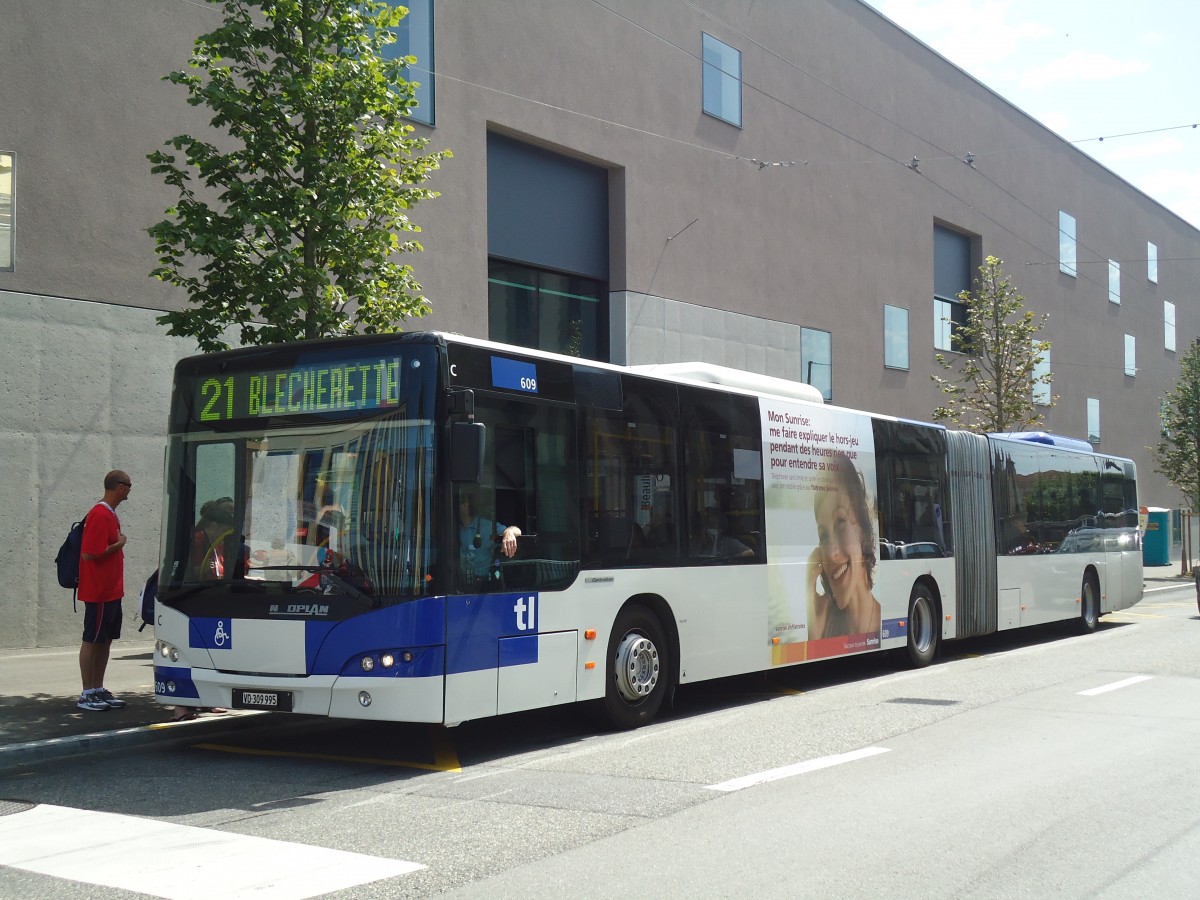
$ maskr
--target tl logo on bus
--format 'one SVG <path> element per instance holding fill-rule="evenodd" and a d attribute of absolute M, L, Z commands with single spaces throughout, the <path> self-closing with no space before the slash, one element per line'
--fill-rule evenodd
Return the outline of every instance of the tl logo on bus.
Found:
<path fill-rule="evenodd" d="M 513 609 L 516 619 L 516 630 L 521 631 L 536 631 L 536 613 L 537 595 L 518 596 Z"/>

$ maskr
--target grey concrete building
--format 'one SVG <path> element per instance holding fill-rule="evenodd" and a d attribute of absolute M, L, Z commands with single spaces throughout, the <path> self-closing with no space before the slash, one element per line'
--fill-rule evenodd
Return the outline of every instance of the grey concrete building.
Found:
<path fill-rule="evenodd" d="M 1157 438 L 1161 396 L 1178 378 L 1178 358 L 1200 329 L 1200 233 L 858 0 L 512 0 L 414 0 L 405 43 L 421 60 L 420 132 L 455 154 L 435 179 L 442 196 L 416 209 L 426 251 L 412 261 L 433 305 L 433 315 L 409 326 L 444 329 L 634 364 L 698 359 L 813 382 L 839 404 L 927 420 L 939 398 L 930 376 L 958 307 L 954 299 L 986 255 L 998 256 L 1033 310 L 1047 313 L 1056 406 L 1046 409 L 1047 428 L 1137 460 L 1144 503 L 1175 507 L 1182 499 L 1154 470 L 1145 447 Z M 81 620 L 54 579 L 53 556 L 68 527 L 99 496 L 104 471 L 124 467 L 137 483 L 121 515 L 126 527 L 128 596 L 156 565 L 162 458 L 171 366 L 195 347 L 165 335 L 154 316 L 184 299 L 147 275 L 156 263 L 146 228 L 162 217 L 173 196 L 150 172 L 145 156 L 174 134 L 203 131 L 206 118 L 161 76 L 186 64 L 194 38 L 219 23 L 220 7 L 176 0 L 9 0 L 0 27 L 0 440 L 0 530 L 12 538 L 8 575 L 0 592 L 0 646 L 49 646 L 77 641 Z"/>

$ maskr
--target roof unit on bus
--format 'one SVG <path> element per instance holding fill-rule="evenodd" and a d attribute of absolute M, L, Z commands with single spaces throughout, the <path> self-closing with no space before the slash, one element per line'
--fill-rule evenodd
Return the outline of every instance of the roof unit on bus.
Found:
<path fill-rule="evenodd" d="M 820 390 L 812 385 L 767 375 L 749 372 L 698 361 L 674 363 L 630 366 L 629 371 L 661 378 L 695 383 L 719 385 L 754 392 L 792 398 L 823 405 L 824 399 Z"/>
<path fill-rule="evenodd" d="M 1080 439 L 1067 437 L 1039 431 L 1030 431 L 1028 432 L 1017 432 L 997 433 L 992 436 L 1043 444 L 1065 449 L 1069 449 L 1091 453 L 1096 449 L 1089 443 Z"/>

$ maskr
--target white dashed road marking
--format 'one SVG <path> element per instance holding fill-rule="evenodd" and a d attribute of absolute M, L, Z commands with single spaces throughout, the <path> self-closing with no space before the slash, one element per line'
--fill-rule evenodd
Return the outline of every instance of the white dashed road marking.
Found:
<path fill-rule="evenodd" d="M 733 779 L 714 785 L 710 785 L 708 789 L 730 792 L 756 785 L 811 772 L 889 752 L 888 748 L 876 747 L 867 747 L 855 751 L 815 759 Z"/>
<path fill-rule="evenodd" d="M 1083 691 L 1078 692 L 1078 695 L 1085 696 L 1093 696 L 1120 689 L 1145 681 L 1151 680 L 1152 676 L 1143 676 L 1134 676 L 1117 682 Z"/>

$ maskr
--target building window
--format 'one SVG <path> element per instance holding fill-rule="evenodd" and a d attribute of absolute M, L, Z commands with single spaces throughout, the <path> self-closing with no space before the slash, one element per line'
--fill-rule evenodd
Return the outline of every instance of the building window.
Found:
<path fill-rule="evenodd" d="M 1109 301 L 1116 304 L 1120 304 L 1121 300 L 1120 293 L 1120 266 L 1119 262 L 1109 259 L 1109 278 L 1108 297 Z"/>
<path fill-rule="evenodd" d="M 1077 277 L 1077 260 L 1076 221 L 1074 217 L 1060 210 L 1059 215 L 1059 257 L 1060 271 L 1072 277 Z"/>
<path fill-rule="evenodd" d="M 1147 242 L 1147 277 L 1150 282 L 1154 283 L 1158 283 L 1158 249 L 1155 243 Z"/>
<path fill-rule="evenodd" d="M 1090 443 L 1097 444 L 1100 442 L 1100 406 L 1099 399 L 1093 398 L 1087 398 L 1087 438 Z"/>
<path fill-rule="evenodd" d="M 607 352 L 601 327 L 601 305 L 602 283 L 594 279 L 543 270 L 518 263 L 490 258 L 488 284 L 489 320 L 488 334 L 492 340 L 589 359 L 600 360 L 606 358 Z"/>
<path fill-rule="evenodd" d="M 1136 376 L 1136 342 L 1134 336 L 1127 334 L 1124 337 L 1124 373 L 1128 376 Z"/>
<path fill-rule="evenodd" d="M 741 128 L 741 55 L 740 51 L 702 32 L 703 106 L 703 112 Z"/>
<path fill-rule="evenodd" d="M 14 154 L 0 152 L 0 271 L 11 271 L 14 267 L 15 248 L 13 176 L 14 170 Z"/>
<path fill-rule="evenodd" d="M 965 351 L 965 347 L 952 340 L 952 335 L 967 323 L 966 306 L 959 298 L 959 294 L 971 289 L 971 238 L 966 235 L 941 226 L 934 226 L 934 345 L 936 350 L 952 350 Z"/>
<path fill-rule="evenodd" d="M 394 59 L 410 55 L 416 57 L 417 62 L 407 67 L 405 77 L 417 84 L 415 94 L 417 102 L 408 115 L 411 119 L 431 126 L 435 124 L 434 82 L 434 0 L 406 0 L 405 5 L 410 10 L 395 29 L 396 41 L 384 48 L 382 56 L 387 59 Z"/>
<path fill-rule="evenodd" d="M 801 345 L 803 381 L 819 389 L 826 402 L 832 401 L 832 357 L 830 332 L 816 329 L 801 328 Z"/>
<path fill-rule="evenodd" d="M 1032 390 L 1032 398 L 1034 403 L 1041 406 L 1050 406 L 1052 402 L 1051 383 L 1043 383 L 1036 380 L 1050 373 L 1050 351 L 1046 350 L 1041 353 L 1040 357 L 1034 364 L 1032 375 L 1034 382 Z"/>
<path fill-rule="evenodd" d="M 908 370 L 909 366 L 909 310 L 884 304 L 884 365 L 888 368 Z"/>
<path fill-rule="evenodd" d="M 1164 300 L 1164 345 L 1166 349 L 1175 352 L 1176 350 L 1176 311 L 1175 304 Z"/>

